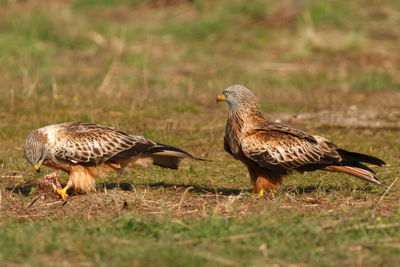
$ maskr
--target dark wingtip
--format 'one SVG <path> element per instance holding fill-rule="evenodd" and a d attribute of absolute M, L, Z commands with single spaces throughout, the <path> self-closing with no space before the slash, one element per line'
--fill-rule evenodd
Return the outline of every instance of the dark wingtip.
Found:
<path fill-rule="evenodd" d="M 337 149 L 337 151 L 344 160 L 348 160 L 351 161 L 351 160 L 363 162 L 373 164 L 378 166 L 382 166 L 387 164 L 382 160 L 376 157 L 359 153 L 355 152 L 351 152 L 343 149 Z"/>
<path fill-rule="evenodd" d="M 147 152 L 151 151 L 151 153 L 161 152 L 167 150 L 178 152 L 183 154 L 187 156 L 187 158 L 189 158 L 195 160 L 210 162 L 212 162 L 212 160 L 205 159 L 197 157 L 196 157 L 185 151 L 179 148 L 168 145 L 157 143 L 157 146 L 150 149 Z"/>

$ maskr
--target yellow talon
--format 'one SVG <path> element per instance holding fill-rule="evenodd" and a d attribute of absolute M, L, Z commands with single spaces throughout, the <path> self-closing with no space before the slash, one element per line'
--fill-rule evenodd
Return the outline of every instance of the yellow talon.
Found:
<path fill-rule="evenodd" d="M 264 190 L 262 188 L 259 193 L 259 194 L 261 198 L 264 194 Z"/>
<path fill-rule="evenodd" d="M 67 199 L 68 195 L 66 192 L 68 189 L 68 187 L 66 186 L 62 189 L 55 189 L 55 193 L 56 192 L 61 196 L 64 201 Z"/>

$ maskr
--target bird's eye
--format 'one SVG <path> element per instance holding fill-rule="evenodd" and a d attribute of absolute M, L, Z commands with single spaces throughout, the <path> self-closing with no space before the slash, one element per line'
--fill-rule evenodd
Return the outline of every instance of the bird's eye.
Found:
<path fill-rule="evenodd" d="M 230 95 L 229 94 L 229 91 L 225 91 L 222 93 L 226 96 Z"/>

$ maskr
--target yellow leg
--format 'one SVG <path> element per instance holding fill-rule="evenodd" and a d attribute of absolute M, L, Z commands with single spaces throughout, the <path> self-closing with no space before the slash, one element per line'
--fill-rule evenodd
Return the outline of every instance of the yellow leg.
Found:
<path fill-rule="evenodd" d="M 67 184 L 63 189 L 54 189 L 54 191 L 58 193 L 62 198 L 64 200 L 66 200 L 68 196 L 68 194 L 66 193 L 70 186 L 70 185 Z"/>
<path fill-rule="evenodd" d="M 262 188 L 259 193 L 259 194 L 261 198 L 264 194 L 264 190 Z"/>
<path fill-rule="evenodd" d="M 264 196 L 265 192 L 263 189 L 261 189 L 257 192 L 258 191 L 254 188 L 252 191 L 253 196 L 256 196 L 257 194 L 261 197 Z"/>

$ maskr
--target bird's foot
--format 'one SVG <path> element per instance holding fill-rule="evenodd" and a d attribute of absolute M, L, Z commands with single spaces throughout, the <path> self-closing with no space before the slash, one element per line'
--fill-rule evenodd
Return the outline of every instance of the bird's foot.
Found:
<path fill-rule="evenodd" d="M 262 197 L 264 196 L 264 191 L 262 188 L 259 192 L 259 196 Z"/>
<path fill-rule="evenodd" d="M 265 190 L 263 189 L 258 190 L 254 189 L 252 191 L 252 195 L 255 197 L 263 197 L 265 194 Z"/>
<path fill-rule="evenodd" d="M 54 189 L 55 192 L 61 196 L 64 201 L 66 201 L 66 200 L 68 196 L 69 195 L 65 192 L 68 190 L 68 187 L 64 187 L 63 189 Z"/>

